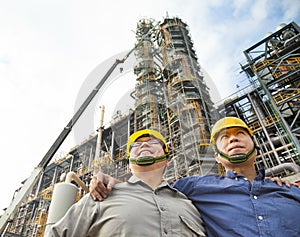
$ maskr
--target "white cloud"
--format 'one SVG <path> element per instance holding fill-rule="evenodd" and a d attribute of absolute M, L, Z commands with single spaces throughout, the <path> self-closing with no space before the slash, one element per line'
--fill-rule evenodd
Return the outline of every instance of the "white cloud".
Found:
<path fill-rule="evenodd" d="M 267 13 L 269 9 L 270 6 L 269 5 L 268 0 L 261 0 L 259 1 L 255 1 L 252 6 L 250 10 L 252 18 L 256 21 L 260 21 L 264 20 L 267 16 L 268 15 Z"/>
<path fill-rule="evenodd" d="M 283 16 L 283 20 L 286 22 L 294 21 L 295 19 L 299 19 L 300 11 L 300 1 L 288 0 L 284 0 L 286 1 L 282 1 Z M 299 22 L 298 23 L 299 25 Z"/>
<path fill-rule="evenodd" d="M 233 12 L 233 16 L 238 19 L 238 17 L 242 17 L 248 9 L 249 4 L 252 4 L 253 1 L 249 0 L 234 0 L 233 3 L 233 8 L 234 8 Z"/>

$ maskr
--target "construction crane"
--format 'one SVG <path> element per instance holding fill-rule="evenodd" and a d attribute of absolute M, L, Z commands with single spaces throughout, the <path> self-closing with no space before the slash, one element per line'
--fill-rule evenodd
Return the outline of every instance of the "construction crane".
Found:
<path fill-rule="evenodd" d="M 107 80 L 118 65 L 125 62 L 133 51 L 140 46 L 144 39 L 149 36 L 159 23 L 159 22 L 152 27 L 128 53 L 121 59 L 116 59 L 115 61 L 105 74 L 97 85 L 90 93 L 86 99 L 79 108 L 68 123 L 64 128 L 48 151 L 40 162 L 37 167 L 35 167 L 29 178 L 25 182 L 16 195 L 9 206 L 0 218 L 0 234 L 2 235 L 5 230 L 8 223 L 11 219 L 16 211 L 20 206 L 23 200 L 40 177 L 43 173 L 46 167 L 49 163 L 61 145 L 67 137 L 75 124 L 86 109 L 90 103 Z"/>

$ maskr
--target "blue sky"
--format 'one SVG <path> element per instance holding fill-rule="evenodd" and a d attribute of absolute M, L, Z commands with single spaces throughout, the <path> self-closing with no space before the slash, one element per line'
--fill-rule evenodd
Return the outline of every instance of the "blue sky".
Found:
<path fill-rule="evenodd" d="M 211 81 L 207 83 L 211 88 L 212 94 L 223 98 L 235 92 L 237 84 L 241 84 L 244 79 L 240 73 L 239 63 L 245 62 L 243 51 L 262 39 L 269 32 L 274 32 L 278 24 L 294 21 L 300 25 L 300 0 L 188 0 L 184 1 L 174 0 L 158 1 L 119 1 L 113 0 L 107 1 L 53 0 L 33 1 L 10 0 L 0 2 L 0 101 L 1 115 L 0 119 L 2 172 L 0 172 L 0 188 L 7 193 L 0 198 L 0 209 L 8 206 L 14 192 L 30 174 L 34 167 L 38 164 L 72 116 L 80 90 L 94 70 L 113 56 L 132 48 L 135 41 L 134 31 L 138 20 L 146 16 L 161 22 L 168 12 L 170 17 L 177 16 L 189 25 L 190 32 L 201 67 L 209 74 Z M 112 96 L 113 91 L 103 95 L 103 101 L 109 112 L 113 99 L 120 98 L 128 89 L 120 82 L 116 82 L 116 87 L 122 89 Z M 62 148 L 57 156 L 64 154 L 73 146 L 71 137 Z M 86 135 L 93 133 L 87 129 Z"/>

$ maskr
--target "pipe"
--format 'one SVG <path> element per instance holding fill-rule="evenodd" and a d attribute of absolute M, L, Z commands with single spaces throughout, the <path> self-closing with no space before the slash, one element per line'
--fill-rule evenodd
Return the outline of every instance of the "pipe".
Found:
<path fill-rule="evenodd" d="M 279 148 L 274 149 L 275 151 L 279 151 L 289 147 L 293 145 L 294 144 L 290 143 L 288 144 L 287 144 L 283 146 L 277 147 Z M 259 155 L 255 158 L 260 158 L 264 156 L 263 155 L 264 155 L 273 154 L 274 151 L 273 150 L 269 150 L 269 151 L 262 153 L 264 154 L 262 155 Z"/>
<path fill-rule="evenodd" d="M 64 182 L 60 183 L 56 183 L 54 187 L 51 202 L 48 213 L 48 216 L 46 224 L 45 231 L 46 236 L 52 225 L 58 222 L 65 214 L 68 210 L 76 201 L 76 197 L 78 189 L 76 185 L 69 183 Z"/>
<path fill-rule="evenodd" d="M 255 98 L 252 98 L 250 94 L 247 94 L 247 96 L 249 100 L 253 106 L 253 110 L 254 110 L 261 125 L 261 127 L 264 132 L 266 136 L 267 140 L 268 141 L 272 151 L 274 151 L 274 153 L 273 153 L 278 163 L 280 163 L 280 159 L 276 149 L 275 148 L 269 136 L 265 125 L 266 125 L 264 118 L 264 115 L 259 112 L 258 110 L 259 106 Z"/>
<path fill-rule="evenodd" d="M 60 220 L 65 214 L 68 210 L 76 201 L 76 197 L 78 189 L 76 185 L 75 185 L 70 182 L 75 181 L 85 192 L 89 193 L 89 189 L 87 187 L 77 175 L 72 171 L 67 173 L 65 181 L 66 182 L 56 183 L 54 187 L 53 192 L 51 203 L 49 209 L 45 232 L 46 233 L 50 230 L 51 226 Z"/>
<path fill-rule="evenodd" d="M 295 173 L 299 173 L 300 171 L 300 167 L 297 165 L 293 163 L 289 162 L 290 163 L 283 163 L 278 165 L 271 168 L 266 169 L 265 173 L 267 177 L 268 176 L 275 175 L 280 173 L 284 171 L 284 170 L 288 170 Z"/>
<path fill-rule="evenodd" d="M 76 172 L 70 171 L 72 172 L 68 172 L 67 176 L 66 174 L 66 178 L 65 182 L 67 183 L 71 183 L 74 180 L 87 194 L 89 191 L 88 187 L 84 184 L 82 180 L 74 173 Z"/>
<path fill-rule="evenodd" d="M 96 160 L 96 159 L 100 158 L 100 154 L 102 142 L 102 132 L 104 120 L 104 114 L 105 108 L 103 104 L 102 106 L 100 106 L 101 111 L 100 116 L 99 126 L 98 130 L 98 134 L 96 146 L 95 155 L 94 159 Z"/>

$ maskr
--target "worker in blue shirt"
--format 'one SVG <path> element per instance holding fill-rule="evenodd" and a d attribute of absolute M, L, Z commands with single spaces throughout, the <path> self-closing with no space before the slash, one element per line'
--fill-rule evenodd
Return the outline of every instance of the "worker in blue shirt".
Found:
<path fill-rule="evenodd" d="M 264 170 L 256 171 L 254 163 L 257 153 L 252 130 L 240 119 L 233 117 L 225 117 L 217 122 L 212 129 L 211 142 L 215 149 L 215 155 L 216 161 L 224 167 L 226 171 L 226 176 L 206 175 L 208 176 L 194 176 L 180 179 L 174 185 L 174 187 L 184 193 L 194 204 L 200 212 L 206 227 L 208 236 L 232 237 L 236 236 L 253 237 L 263 236 L 264 237 L 300 237 L 300 224 L 299 220 L 300 210 L 300 190 L 297 186 L 285 187 L 280 187 L 275 183 L 270 180 L 265 180 L 265 174 Z"/>
<path fill-rule="evenodd" d="M 224 167 L 226 171 L 226 176 L 213 175 L 185 177 L 175 182 L 173 187 L 185 194 L 193 203 L 196 206 L 202 217 L 209 237 L 294 237 L 300 237 L 300 223 L 298 218 L 300 213 L 300 189 L 293 185 L 288 188 L 285 184 L 281 187 L 270 180 L 266 180 L 264 170 L 256 171 L 254 163 L 257 153 L 252 130 L 240 119 L 233 117 L 225 117 L 217 122 L 212 129 L 211 138 L 211 142 L 215 150 L 215 155 L 216 161 Z M 108 188 L 111 189 L 115 181 L 110 177 L 105 175 L 99 180 L 95 181 L 91 188 L 91 194 L 95 199 L 102 200 L 107 196 L 107 192 L 103 188 L 102 182 L 108 182 Z"/>

